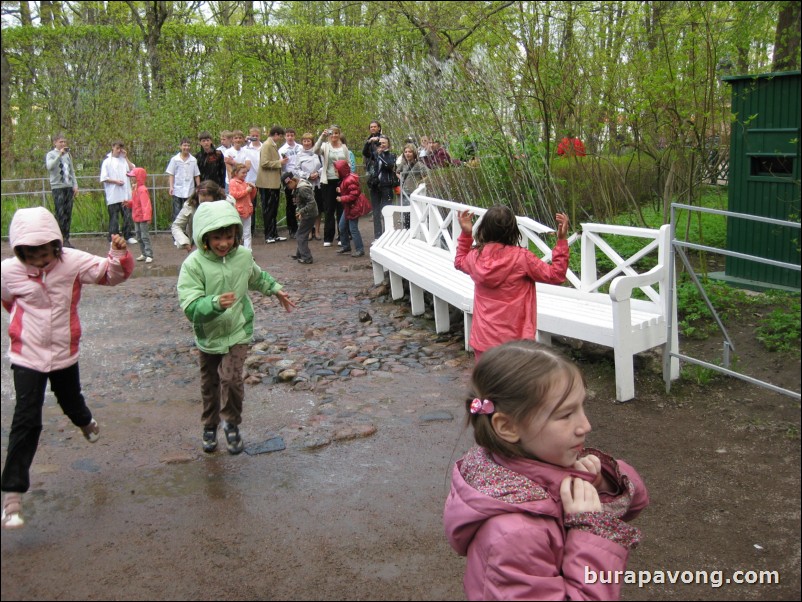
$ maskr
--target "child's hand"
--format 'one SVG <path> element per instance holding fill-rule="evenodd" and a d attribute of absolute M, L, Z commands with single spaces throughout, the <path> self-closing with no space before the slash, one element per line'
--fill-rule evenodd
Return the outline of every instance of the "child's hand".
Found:
<path fill-rule="evenodd" d="M 569 230 L 569 219 L 566 213 L 557 213 L 555 217 L 558 224 L 557 235 L 557 240 L 563 240 L 567 239 L 567 235 Z"/>
<path fill-rule="evenodd" d="M 341 197 L 339 196 L 337 196 L 336 199 L 338 202 L 342 202 L 341 199 Z"/>
<path fill-rule="evenodd" d="M 117 234 L 112 235 L 111 245 L 112 249 L 117 250 L 127 250 L 127 246 L 126 241 L 123 237 Z"/>
<path fill-rule="evenodd" d="M 565 514 L 573 514 L 585 512 L 597 512 L 601 511 L 601 504 L 598 493 L 592 484 L 580 478 L 568 476 L 561 482 L 560 493 Z"/>
<path fill-rule="evenodd" d="M 190 253 L 192 249 L 192 245 L 188 244 L 185 244 L 181 247 L 187 251 L 187 253 Z"/>
<path fill-rule="evenodd" d="M 337 187 L 336 187 L 335 191 L 338 193 L 342 192 L 341 191 L 339 186 Z"/>
<path fill-rule="evenodd" d="M 595 477 L 592 485 L 598 490 L 603 483 L 603 479 L 600 459 L 594 455 L 590 454 L 579 459 L 573 464 L 573 469 L 589 473 Z"/>
<path fill-rule="evenodd" d="M 227 309 L 233 306 L 236 301 L 236 296 L 234 292 L 228 292 L 220 295 L 218 301 L 222 309 Z"/>
<path fill-rule="evenodd" d="M 297 307 L 295 303 L 290 300 L 288 294 L 282 290 L 276 293 L 276 296 L 284 309 L 288 312 L 293 308 Z"/>
<path fill-rule="evenodd" d="M 472 229 L 473 221 L 472 223 L 473 213 L 467 209 L 466 211 L 458 211 L 458 220 L 463 233 L 468 235 L 472 235 Z"/>

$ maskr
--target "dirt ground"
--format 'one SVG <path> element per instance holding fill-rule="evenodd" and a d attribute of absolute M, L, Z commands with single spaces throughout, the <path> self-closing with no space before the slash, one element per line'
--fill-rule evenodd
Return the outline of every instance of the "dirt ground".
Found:
<path fill-rule="evenodd" d="M 159 234 L 154 265 L 138 265 L 134 278 L 116 288 L 85 287 L 81 308 L 84 331 L 81 365 L 84 394 L 102 428 L 100 441 L 90 446 L 63 416 L 49 393 L 45 406 L 45 425 L 24 504 L 25 529 L 2 533 L 2 600 L 286 599 L 307 600 L 461 600 L 464 562 L 445 542 L 441 519 L 452 464 L 472 443 L 460 410 L 473 361 L 462 349 L 459 321 L 449 335 L 435 335 L 432 320 L 409 317 L 407 303 L 371 297 L 370 260 L 345 258 L 315 243 L 315 264 L 303 267 L 289 260 L 290 243 L 255 246 L 256 261 L 284 284 L 300 308 L 288 316 L 271 299 L 256 301 L 256 341 L 249 373 L 242 433 L 248 447 L 281 436 L 286 450 L 230 456 L 224 449 L 206 456 L 200 449 L 200 387 L 190 328 L 177 306 L 174 289 L 178 265 L 185 256 Z M 635 523 L 644 532 L 643 544 L 630 555 L 630 571 L 679 571 L 677 583 L 624 584 L 621 597 L 627 600 L 799 600 L 800 584 L 800 402 L 730 377 L 682 378 L 666 394 L 657 355 L 638 357 L 635 401 L 614 404 L 614 373 L 610 351 L 556 342 L 582 365 L 587 382 L 590 443 L 634 464 L 648 485 L 652 503 Z M 752 315 L 733 331 L 740 365 L 781 387 L 800 391 L 799 357 L 766 353 L 753 338 Z M 6 356 L 8 314 L 3 312 L 2 447 L 4 460 L 15 395 Z M 718 340 L 699 345 L 681 344 L 683 354 L 714 354 Z M 760 578 L 760 571 L 775 571 L 779 584 L 737 584 L 734 580 Z M 103 253 L 106 241 L 76 239 L 78 248 Z M 703 570 L 711 576 L 708 583 L 681 583 Z M 289 382 L 275 382 L 284 368 L 299 374 Z"/>

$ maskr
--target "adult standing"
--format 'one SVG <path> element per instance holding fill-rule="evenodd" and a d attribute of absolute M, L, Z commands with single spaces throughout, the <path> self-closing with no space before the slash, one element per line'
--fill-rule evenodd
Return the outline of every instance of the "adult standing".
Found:
<path fill-rule="evenodd" d="M 380 134 L 378 147 L 375 151 L 373 157 L 375 168 L 375 181 L 371 189 L 371 203 L 373 211 L 374 238 L 377 239 L 383 234 L 384 228 L 382 213 L 382 208 L 393 203 L 394 195 L 394 184 L 396 165 L 396 157 L 390 150 L 390 139 L 386 136 Z"/>
<path fill-rule="evenodd" d="M 63 237 L 63 246 L 71 248 L 70 235 L 71 218 L 74 199 L 78 192 L 77 180 L 66 136 L 57 133 L 53 138 L 54 148 L 46 154 L 45 163 L 49 175 L 55 210 L 56 218 Z"/>
<path fill-rule="evenodd" d="M 270 244 L 288 239 L 278 236 L 277 225 L 277 216 L 281 185 L 281 175 L 282 169 L 289 161 L 288 157 L 281 158 L 278 149 L 284 138 L 285 132 L 284 128 L 280 126 L 273 126 L 270 130 L 267 141 L 261 145 L 259 165 L 256 183 L 260 193 L 264 224 L 265 243 Z"/>
<path fill-rule="evenodd" d="M 171 158 L 165 171 L 169 176 L 169 193 L 172 198 L 172 220 L 174 221 L 187 199 L 193 195 L 196 186 L 200 184 L 200 173 L 197 159 L 190 153 L 191 145 L 190 138 L 181 138 L 180 147 L 180 152 Z"/>
<path fill-rule="evenodd" d="M 340 182 L 339 175 L 334 166 L 335 161 L 344 160 L 348 161 L 349 153 L 347 146 L 341 142 L 341 131 L 338 125 L 331 125 L 328 129 L 324 130 L 316 142 L 313 151 L 322 157 L 323 167 L 321 177 L 325 217 L 324 234 L 324 247 L 330 247 L 335 236 L 336 228 L 334 224 L 338 223 L 343 211 L 343 206 L 335 200 L 338 194 L 336 190 Z"/>
<path fill-rule="evenodd" d="M 101 166 L 100 182 L 103 183 L 109 217 L 108 240 L 111 241 L 113 234 L 120 234 L 118 221 L 122 215 L 122 235 L 130 245 L 138 242 L 133 235 L 133 222 L 130 208 L 123 205 L 125 201 L 130 201 L 132 197 L 131 185 L 127 173 L 136 167 L 128 158 L 124 143 L 116 140 L 112 145 L 112 151 L 108 153 Z"/>
<path fill-rule="evenodd" d="M 202 149 L 195 156 L 200 174 L 200 181 L 212 180 L 218 184 L 221 188 L 225 188 L 227 171 L 222 150 L 214 148 L 211 133 L 204 131 L 199 134 L 199 142 Z"/>
<path fill-rule="evenodd" d="M 287 163 L 282 167 L 281 178 L 284 186 L 286 209 L 286 216 L 288 232 L 288 238 L 294 239 L 298 228 L 294 199 L 295 191 L 287 185 L 292 179 L 294 170 L 296 166 L 296 156 L 302 149 L 301 145 L 296 142 L 296 131 L 292 128 L 286 128 L 284 145 L 279 148 L 279 157 L 288 159 Z"/>

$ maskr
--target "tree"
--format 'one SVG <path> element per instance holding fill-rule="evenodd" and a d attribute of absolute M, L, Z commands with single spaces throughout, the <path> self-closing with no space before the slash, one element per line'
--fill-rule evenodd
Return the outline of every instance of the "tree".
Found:
<path fill-rule="evenodd" d="M 785 1 L 780 3 L 781 7 L 777 23 L 774 47 L 774 60 L 772 71 L 777 72 L 798 69 L 800 68 L 800 3 L 793 1 Z"/>

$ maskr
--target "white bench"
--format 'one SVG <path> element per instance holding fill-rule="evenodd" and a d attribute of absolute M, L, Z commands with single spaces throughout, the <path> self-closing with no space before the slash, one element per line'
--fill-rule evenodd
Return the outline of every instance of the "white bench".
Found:
<path fill-rule="evenodd" d="M 616 378 L 616 400 L 625 401 L 634 398 L 634 355 L 658 346 L 667 352 L 668 264 L 670 256 L 670 228 L 667 224 L 658 230 L 601 224 L 582 224 L 580 274 L 568 271 L 565 285 L 537 284 L 537 309 L 538 339 L 549 344 L 553 334 L 611 347 L 614 351 Z M 411 195 L 409 207 L 388 206 L 384 208 L 385 233 L 370 247 L 375 284 L 382 283 L 388 271 L 393 300 L 404 296 L 403 280 L 408 280 L 413 316 L 424 312 L 424 292 L 430 293 L 433 298 L 436 332 L 446 332 L 450 327 L 448 304 L 463 311 L 466 350 L 468 346 L 473 308 L 473 282 L 470 277 L 454 268 L 456 241 L 461 231 L 456 212 L 467 209 L 481 217 L 487 210 L 425 196 L 423 185 Z M 551 248 L 540 236 L 554 230 L 526 217 L 517 217 L 523 245 L 534 249 L 543 260 L 551 261 Z M 607 238 L 623 236 L 638 242 L 639 250 L 627 258 L 623 258 Z M 634 265 L 648 255 L 657 255 L 655 266 L 641 274 Z M 394 230 L 395 214 L 410 213 L 410 229 Z M 610 259 L 614 268 L 599 274 L 597 251 Z M 669 365 L 670 379 L 679 376 L 679 361 L 673 357 Z M 673 329 L 671 349 L 676 352 L 678 348 L 676 329 Z M 638 298 L 631 298 L 634 290 L 641 290 Z M 575 235 L 568 240 L 572 244 L 579 238 Z M 610 292 L 602 292 L 608 284 Z"/>

